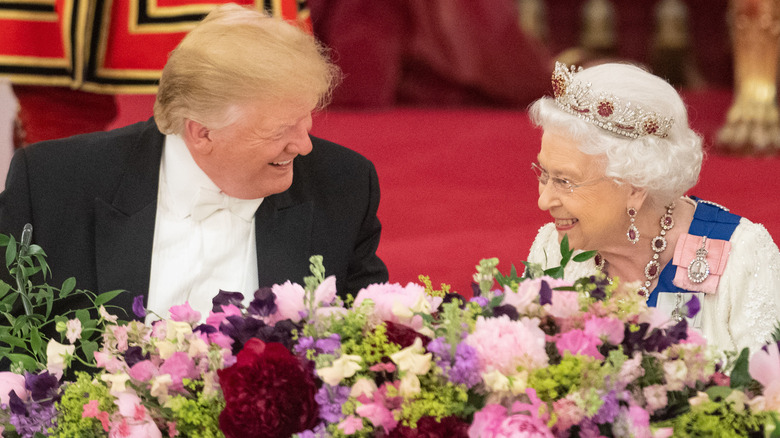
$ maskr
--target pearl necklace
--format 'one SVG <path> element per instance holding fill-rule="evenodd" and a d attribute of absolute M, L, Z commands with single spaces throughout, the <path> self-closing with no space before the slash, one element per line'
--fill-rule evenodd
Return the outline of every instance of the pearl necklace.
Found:
<path fill-rule="evenodd" d="M 653 281 L 659 276 L 661 269 L 659 261 L 660 255 L 667 247 L 667 241 L 665 237 L 668 231 L 672 229 L 674 225 L 674 220 L 672 214 L 675 206 L 674 201 L 666 207 L 667 211 L 659 220 L 661 229 L 658 235 L 653 238 L 651 242 L 651 248 L 654 252 L 652 258 L 646 265 L 644 269 L 644 274 L 646 279 L 643 286 L 638 289 L 638 293 L 647 300 L 650 295 L 650 287 Z M 607 260 L 598 253 L 595 258 L 596 267 L 602 272 L 606 273 Z"/>

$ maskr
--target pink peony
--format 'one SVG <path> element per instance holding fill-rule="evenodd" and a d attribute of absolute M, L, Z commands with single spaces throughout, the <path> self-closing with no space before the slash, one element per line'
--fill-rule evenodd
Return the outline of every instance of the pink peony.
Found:
<path fill-rule="evenodd" d="M 25 402 L 29 397 L 29 393 L 25 388 L 25 379 L 23 375 L 5 371 L 0 373 L 0 404 L 5 405 L 9 405 L 10 392 L 15 391 L 17 396 Z"/>
<path fill-rule="evenodd" d="M 616 318 L 603 318 L 595 317 L 585 321 L 584 331 L 588 334 L 596 337 L 613 345 L 620 345 L 624 338 L 625 330 L 624 323 Z"/>
<path fill-rule="evenodd" d="M 442 297 L 432 297 L 426 294 L 423 286 L 413 283 L 409 283 L 404 287 L 397 283 L 385 283 L 381 284 L 371 284 L 358 292 L 353 306 L 358 307 L 365 300 L 370 299 L 374 304 L 374 314 L 380 321 L 389 321 L 406 325 L 416 330 L 422 327 L 422 317 L 412 315 L 416 311 L 422 311 L 422 307 L 426 307 L 429 313 L 438 308 L 442 301 Z"/>
<path fill-rule="evenodd" d="M 578 406 L 576 402 L 567 398 L 563 398 L 554 402 L 552 410 L 557 414 L 557 421 L 555 424 L 555 429 L 557 434 L 561 434 L 569 430 L 573 426 L 579 424 L 585 417 L 585 413 L 584 409 Z"/>
<path fill-rule="evenodd" d="M 577 292 L 569 291 L 553 291 L 552 303 L 546 306 L 548 313 L 554 317 L 564 319 L 578 314 L 580 311 L 579 297 Z"/>
<path fill-rule="evenodd" d="M 553 434 L 550 430 L 540 418 L 526 413 L 518 413 L 513 405 L 513 415 L 507 415 L 507 411 L 505 407 L 495 404 L 489 404 L 475 414 L 473 421 L 469 429 L 468 434 L 469 438 L 482 438 L 486 437 L 503 438 L 553 438 Z"/>
<path fill-rule="evenodd" d="M 574 329 L 559 335 L 555 344 L 558 350 L 559 354 L 563 355 L 567 351 L 573 355 L 580 355 L 589 356 L 600 360 L 605 358 L 598 350 L 598 347 L 603 343 L 600 339 L 592 335 L 586 333 L 582 330 Z"/>
<path fill-rule="evenodd" d="M 188 302 L 185 302 L 184 304 L 176 306 L 172 306 L 169 311 L 173 321 L 186 322 L 191 324 L 195 324 L 199 322 L 201 318 L 201 313 L 192 309 Z"/>
<path fill-rule="evenodd" d="M 505 315 L 495 318 L 485 318 L 481 316 L 477 319 L 474 330 L 464 341 L 478 352 L 480 372 L 484 373 L 496 370 L 507 376 L 515 375 L 519 366 L 530 371 L 547 365 L 548 359 L 545 348 L 545 334 L 539 327 L 539 319 L 523 318 L 519 321 L 512 321 Z"/>

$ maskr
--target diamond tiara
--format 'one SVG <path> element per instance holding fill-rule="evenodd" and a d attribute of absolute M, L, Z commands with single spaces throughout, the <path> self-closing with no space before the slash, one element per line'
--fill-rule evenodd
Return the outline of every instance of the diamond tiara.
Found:
<path fill-rule="evenodd" d="M 663 117 L 658 113 L 646 111 L 630 102 L 623 104 L 619 97 L 603 92 L 594 95 L 590 83 L 583 84 L 573 78 L 583 68 L 572 66 L 568 69 L 565 64 L 557 62 L 552 77 L 553 94 L 556 102 L 561 109 L 601 128 L 616 134 L 634 139 L 647 135 L 654 135 L 661 138 L 666 137 L 674 122 L 672 118 Z"/>

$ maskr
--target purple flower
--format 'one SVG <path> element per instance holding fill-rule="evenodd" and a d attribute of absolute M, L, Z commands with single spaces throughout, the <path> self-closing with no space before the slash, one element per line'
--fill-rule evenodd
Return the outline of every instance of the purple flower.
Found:
<path fill-rule="evenodd" d="M 135 315 L 139 318 L 144 318 L 146 315 L 146 310 L 143 303 L 144 299 L 143 295 L 138 295 L 133 298 L 132 310 Z"/>
<path fill-rule="evenodd" d="M 489 300 L 485 297 L 479 296 L 475 296 L 470 299 L 470 302 L 475 302 L 481 307 L 485 307 L 489 304 Z"/>
<path fill-rule="evenodd" d="M 540 285 L 540 289 L 539 293 L 540 297 L 540 305 L 551 304 L 552 302 L 552 289 L 546 281 L 542 280 Z"/>
<path fill-rule="evenodd" d="M 233 305 L 239 308 L 244 308 L 243 303 L 244 296 L 239 292 L 231 292 L 220 290 L 218 294 L 212 299 L 213 312 L 222 312 L 222 306 L 229 305 Z"/>
<path fill-rule="evenodd" d="M 612 423 L 618 415 L 620 408 L 616 392 L 613 390 L 608 393 L 603 399 L 604 402 L 597 413 L 593 418 L 593 421 L 598 424 Z"/>
<path fill-rule="evenodd" d="M 339 386 L 333 387 L 326 384 L 315 394 L 315 400 L 320 407 L 320 418 L 330 423 L 338 423 L 345 417 L 342 411 L 342 405 L 346 402 L 349 397 L 350 391 L 350 387 L 344 386 Z"/>
<path fill-rule="evenodd" d="M 686 303 L 687 313 L 686 317 L 693 318 L 700 310 L 700 304 L 699 300 L 696 295 L 692 295 L 690 300 Z"/>
<path fill-rule="evenodd" d="M 143 348 L 136 346 L 131 346 L 124 352 L 124 357 L 126 364 L 130 367 L 138 363 L 147 359 L 150 357 L 149 353 L 143 354 Z"/>
<path fill-rule="evenodd" d="M 517 310 L 514 306 L 506 304 L 508 305 L 504 305 L 496 306 L 493 310 L 493 317 L 499 317 L 503 315 L 508 316 L 510 320 L 515 321 L 519 320 L 519 314 Z"/>
<path fill-rule="evenodd" d="M 59 382 L 58 378 L 47 371 L 45 371 L 39 374 L 25 373 L 25 388 L 30 391 L 32 400 L 42 404 L 53 404 L 56 400 L 59 389 Z"/>
<path fill-rule="evenodd" d="M 16 429 L 16 431 L 21 437 L 28 438 L 34 437 L 38 433 L 47 435 L 47 430 L 56 426 L 56 418 L 57 412 L 54 403 L 42 404 L 32 402 L 29 406 L 29 413 L 25 407 L 22 413 L 12 410 L 9 421 Z"/>
<path fill-rule="evenodd" d="M 254 294 L 254 299 L 249 305 L 248 313 L 263 317 L 269 316 L 277 311 L 276 296 L 270 287 L 264 287 L 258 289 Z"/>
<path fill-rule="evenodd" d="M 320 423 L 313 429 L 304 431 L 297 434 L 298 438 L 327 438 L 331 436 L 327 432 L 326 427 L 324 423 Z"/>
<path fill-rule="evenodd" d="M 314 341 L 313 337 L 300 337 L 297 343 L 294 348 L 294 353 L 301 355 L 305 355 L 309 349 L 314 349 Z"/>
<path fill-rule="evenodd" d="M 479 360 L 477 350 L 462 341 L 456 348 L 455 361 L 448 373 L 449 380 L 454 383 L 463 384 L 470 388 L 480 383 L 481 379 L 479 371 Z"/>
<path fill-rule="evenodd" d="M 314 345 L 316 349 L 319 353 L 326 354 L 332 354 L 341 348 L 340 335 L 338 334 L 333 334 L 326 338 L 317 340 Z"/>

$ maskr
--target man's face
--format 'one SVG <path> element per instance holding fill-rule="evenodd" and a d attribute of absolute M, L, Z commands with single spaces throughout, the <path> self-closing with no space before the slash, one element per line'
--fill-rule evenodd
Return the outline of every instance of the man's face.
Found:
<path fill-rule="evenodd" d="M 242 106 L 242 115 L 235 123 L 208 132 L 209 149 L 207 153 L 193 153 L 196 162 L 220 189 L 228 195 L 243 199 L 251 199 L 264 197 L 283 192 L 291 186 L 293 179 L 293 160 L 299 155 L 306 155 L 312 151 L 312 144 L 308 134 L 312 126 L 311 112 L 315 106 L 301 104 L 296 101 L 273 105 Z"/>

